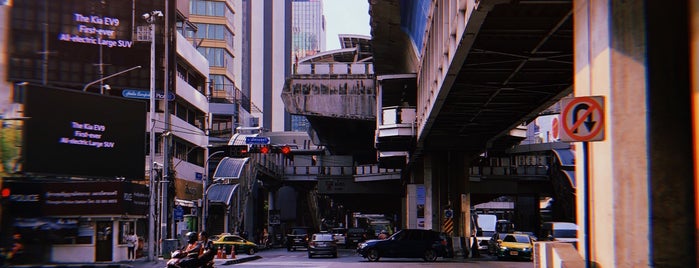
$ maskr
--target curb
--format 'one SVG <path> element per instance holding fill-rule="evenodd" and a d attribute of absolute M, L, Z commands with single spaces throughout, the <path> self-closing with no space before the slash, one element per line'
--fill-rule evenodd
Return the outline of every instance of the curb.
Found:
<path fill-rule="evenodd" d="M 231 265 L 235 264 L 242 263 L 259 259 L 263 258 L 262 257 L 258 255 L 254 255 L 256 256 L 247 257 L 243 258 L 235 259 L 228 260 L 221 264 L 222 265 Z"/>

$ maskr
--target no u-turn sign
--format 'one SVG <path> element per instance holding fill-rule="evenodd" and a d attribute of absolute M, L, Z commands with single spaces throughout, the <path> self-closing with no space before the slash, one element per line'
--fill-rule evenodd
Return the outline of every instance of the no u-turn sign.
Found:
<path fill-rule="evenodd" d="M 577 142 L 582 141 L 599 141 L 604 140 L 604 96 L 588 96 L 586 97 L 579 97 L 562 99 L 562 111 L 560 115 L 559 133 L 561 141 Z"/>

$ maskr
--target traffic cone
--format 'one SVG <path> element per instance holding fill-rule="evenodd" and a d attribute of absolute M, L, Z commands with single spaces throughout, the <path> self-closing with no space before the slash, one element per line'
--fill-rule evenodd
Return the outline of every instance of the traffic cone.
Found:
<path fill-rule="evenodd" d="M 219 246 L 217 253 L 217 257 L 218 259 L 222 259 L 223 257 L 223 251 L 222 246 Z"/>
<path fill-rule="evenodd" d="M 231 259 L 236 259 L 235 252 L 235 245 L 232 245 L 231 250 Z"/>

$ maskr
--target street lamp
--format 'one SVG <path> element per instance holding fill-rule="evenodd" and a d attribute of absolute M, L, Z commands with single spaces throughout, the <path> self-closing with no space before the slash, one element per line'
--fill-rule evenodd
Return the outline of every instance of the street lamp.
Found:
<path fill-rule="evenodd" d="M 150 120 L 149 139 L 150 143 L 149 154 L 150 171 L 149 180 L 150 189 L 149 222 L 148 257 L 149 261 L 155 261 L 155 205 L 155 187 L 157 187 L 156 180 L 157 175 L 155 168 L 155 124 L 156 120 L 155 113 L 155 21 L 157 17 L 162 17 L 163 15 L 161 11 L 151 11 L 151 12 L 143 14 L 142 17 L 149 25 L 151 46 L 150 55 L 150 91 L 149 102 L 150 106 L 149 115 Z"/>
<path fill-rule="evenodd" d="M 100 82 L 125 73 L 133 70 L 141 68 L 142 66 L 139 65 L 113 74 L 97 80 L 93 81 L 89 83 L 84 86 L 82 91 L 86 91 L 88 87 L 99 82 Z M 100 93 L 103 93 L 103 89 L 105 89 L 105 87 L 109 87 L 109 85 L 105 85 L 104 87 L 100 88 Z"/>
<path fill-rule="evenodd" d="M 202 231 L 205 231 L 206 227 L 206 223 L 208 214 L 208 204 L 207 191 L 209 176 L 210 176 L 209 171 L 209 161 L 213 156 L 217 154 L 224 153 L 224 151 L 216 151 L 208 156 L 204 163 L 205 171 L 205 175 L 203 179 L 203 192 L 202 196 L 203 200 L 202 205 L 203 203 L 202 214 Z"/>

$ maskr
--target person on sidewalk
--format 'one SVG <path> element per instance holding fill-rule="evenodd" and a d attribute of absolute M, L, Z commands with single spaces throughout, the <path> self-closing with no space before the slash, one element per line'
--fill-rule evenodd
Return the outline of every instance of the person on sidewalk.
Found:
<path fill-rule="evenodd" d="M 127 259 L 131 261 L 135 260 L 135 248 L 138 241 L 138 237 L 135 235 L 133 231 L 128 235 L 126 236 L 127 252 Z"/>

